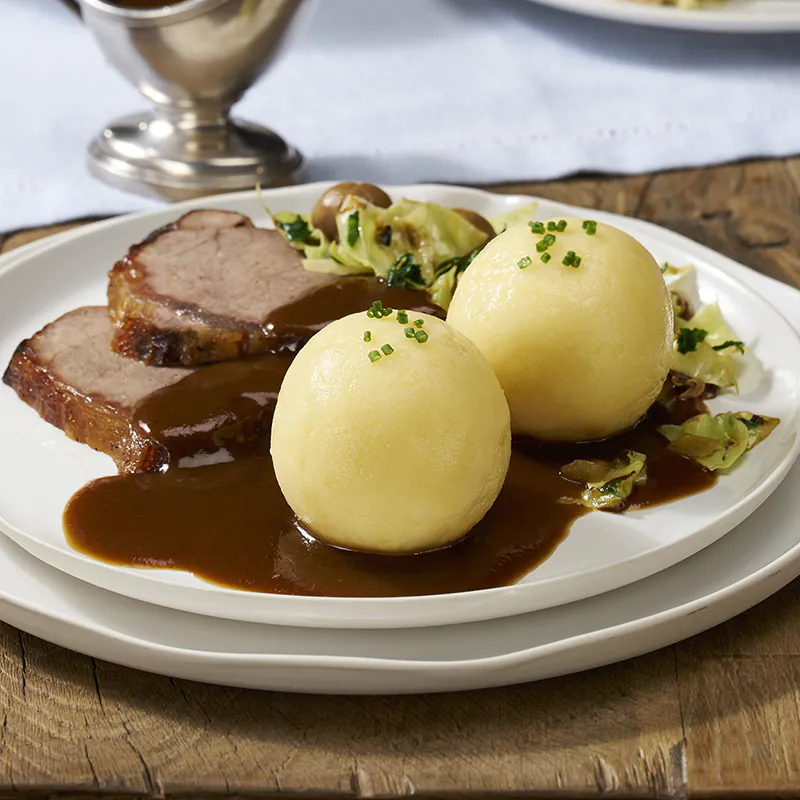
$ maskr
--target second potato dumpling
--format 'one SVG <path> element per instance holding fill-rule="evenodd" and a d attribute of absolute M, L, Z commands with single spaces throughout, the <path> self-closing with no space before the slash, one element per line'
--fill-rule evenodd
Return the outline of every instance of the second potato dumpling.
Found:
<path fill-rule="evenodd" d="M 271 450 L 276 476 L 288 504 L 313 534 L 333 544 L 353 549 L 389 553 L 417 552 L 442 547 L 462 538 L 481 519 L 494 502 L 504 482 L 510 459 L 510 423 L 508 405 L 493 370 L 473 344 L 439 318 L 378 309 L 370 313 L 357 313 L 338 320 L 314 335 L 289 368 L 279 394 L 272 427 Z"/>
<path fill-rule="evenodd" d="M 494 368 L 511 408 L 512 432 L 552 441 L 583 441 L 609 437 L 634 425 L 656 398 L 669 371 L 673 340 L 673 322 L 670 298 L 659 267 L 648 251 L 634 238 L 612 226 L 588 220 L 569 218 L 515 226 L 490 241 L 462 276 L 448 313 L 448 322 L 474 342 Z"/>

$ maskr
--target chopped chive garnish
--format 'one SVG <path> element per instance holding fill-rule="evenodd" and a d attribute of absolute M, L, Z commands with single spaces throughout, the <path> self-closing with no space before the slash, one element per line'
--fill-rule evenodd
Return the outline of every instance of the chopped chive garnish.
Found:
<path fill-rule="evenodd" d="M 347 244 L 352 248 L 358 240 L 360 235 L 359 224 L 359 211 L 354 211 L 348 218 Z"/>
<path fill-rule="evenodd" d="M 584 220 L 582 224 L 583 229 L 587 235 L 595 235 L 597 230 L 597 222 L 593 220 Z"/>
<path fill-rule="evenodd" d="M 580 266 L 581 261 L 581 257 L 577 256 L 574 251 L 568 251 L 564 258 L 562 262 L 564 265 L 576 268 Z"/>
<path fill-rule="evenodd" d="M 372 350 L 368 355 L 368 357 L 371 362 L 375 362 L 381 358 L 381 353 L 377 350 Z"/>
<path fill-rule="evenodd" d="M 417 330 L 415 333 L 415 338 L 418 343 L 425 343 L 428 339 L 428 335 L 425 331 L 421 330 Z"/>
<path fill-rule="evenodd" d="M 543 222 L 537 221 L 535 222 L 529 222 L 528 224 L 533 234 L 545 234 L 545 227 Z"/>
<path fill-rule="evenodd" d="M 517 266 L 521 269 L 525 269 L 527 267 L 532 263 L 532 259 L 528 256 L 524 256 L 517 262 Z"/>
<path fill-rule="evenodd" d="M 547 230 L 552 232 L 556 231 L 556 223 L 553 221 L 549 221 L 547 224 Z"/>
<path fill-rule="evenodd" d="M 387 356 L 393 353 L 394 351 L 391 345 L 387 343 L 382 346 L 381 349 L 382 353 Z"/>
<path fill-rule="evenodd" d="M 550 261 L 552 257 L 550 253 L 545 252 L 541 254 L 540 260 L 544 263 L 546 263 Z"/>
<path fill-rule="evenodd" d="M 548 233 L 536 244 L 536 248 L 537 252 L 542 253 L 555 243 L 556 239 L 554 235 Z"/>
<path fill-rule="evenodd" d="M 558 232 L 562 232 L 566 229 L 567 225 L 567 221 L 562 219 L 557 223 L 555 227 Z"/>
<path fill-rule="evenodd" d="M 661 265 L 660 269 L 662 274 L 666 273 L 666 272 L 670 267 L 669 262 L 665 262 Z"/>
<path fill-rule="evenodd" d="M 377 300 L 372 303 L 371 309 L 375 317 L 379 318 L 383 316 L 383 308 L 382 301 Z"/>
<path fill-rule="evenodd" d="M 364 342 L 370 342 L 371 340 L 371 332 L 368 330 L 364 332 L 363 337 Z"/>
<path fill-rule="evenodd" d="M 404 331 L 406 338 L 415 338 L 415 331 L 413 327 L 405 327 Z"/>
<path fill-rule="evenodd" d="M 372 309 L 368 309 L 366 313 L 366 315 L 370 318 L 375 318 L 375 315 L 373 310 Z"/>
<path fill-rule="evenodd" d="M 419 328 L 421 328 L 424 324 L 424 320 L 420 319 L 418 319 L 414 321 L 414 325 Z"/>
<path fill-rule="evenodd" d="M 397 322 L 404 325 L 408 323 L 408 316 L 407 312 L 403 310 L 399 310 L 397 313 Z"/>

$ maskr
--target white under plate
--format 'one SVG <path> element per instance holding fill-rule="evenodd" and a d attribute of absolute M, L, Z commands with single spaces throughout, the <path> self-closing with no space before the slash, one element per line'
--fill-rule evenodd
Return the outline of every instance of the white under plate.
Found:
<path fill-rule="evenodd" d="M 522 613 L 576 601 L 632 583 L 669 567 L 714 542 L 754 511 L 780 483 L 800 451 L 800 341 L 785 319 L 762 298 L 730 275 L 736 264 L 686 239 L 643 222 L 540 201 L 539 216 L 589 216 L 609 220 L 635 234 L 661 261 L 696 265 L 702 301 L 718 300 L 728 321 L 754 354 L 741 380 L 742 394 L 714 400 L 715 410 L 749 410 L 782 418 L 781 426 L 733 471 L 707 492 L 666 505 L 621 515 L 594 513 L 581 518 L 553 555 L 514 586 L 465 593 L 405 598 L 317 598 L 252 593 L 218 587 L 182 571 L 127 568 L 106 564 L 71 550 L 61 528 L 61 511 L 72 493 L 90 479 L 114 472 L 112 460 L 70 440 L 43 421 L 9 389 L 0 386 L 0 528 L 33 555 L 81 580 L 140 600 L 186 611 L 252 622 L 334 628 L 388 628 L 454 624 Z M 6 363 L 18 342 L 63 312 L 80 305 L 104 302 L 107 269 L 130 245 L 192 206 L 234 208 L 265 224 L 266 217 L 253 192 L 212 198 L 100 223 L 38 249 L 0 262 L 0 363 Z M 447 205 L 474 208 L 489 217 L 530 200 L 452 187 L 387 187 L 391 195 L 434 200 Z M 321 190 L 320 184 L 265 192 L 265 200 L 272 209 L 309 210 Z"/>
<path fill-rule="evenodd" d="M 710 2 L 698 9 L 682 9 L 671 6 L 647 4 L 628 0 L 530 0 L 563 10 L 611 20 L 660 27 L 691 30 L 736 33 L 784 33 L 800 30 L 800 3 L 795 0 L 730 0 L 720 3 Z"/>
<path fill-rule="evenodd" d="M 798 464 L 769 501 L 732 532 L 698 554 L 654 577 L 590 600 L 506 619 L 447 627 L 388 631 L 340 631 L 258 625 L 214 619 L 160 608 L 106 592 L 50 568 L 0 536 L 0 618 L 32 634 L 68 648 L 123 665 L 187 679 L 272 690 L 327 693 L 376 694 L 455 691 L 526 682 L 590 668 L 662 647 L 718 624 L 766 598 L 800 574 L 800 468 Z M 769 297 L 800 329 L 800 293 L 739 267 L 736 275 Z"/>

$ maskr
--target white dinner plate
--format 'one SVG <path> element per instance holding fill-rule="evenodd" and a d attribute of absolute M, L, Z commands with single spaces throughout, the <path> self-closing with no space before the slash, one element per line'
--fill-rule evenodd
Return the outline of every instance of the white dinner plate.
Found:
<path fill-rule="evenodd" d="M 447 627 L 387 631 L 327 630 L 259 625 L 215 619 L 160 608 L 103 591 L 47 566 L 5 538 L 0 536 L 0 619 L 49 641 L 112 662 L 175 677 L 254 688 L 300 692 L 377 694 L 455 691 L 531 681 L 598 666 L 656 649 L 705 630 L 756 604 L 800 575 L 800 465 L 796 465 L 773 497 L 740 526 L 704 551 L 653 577 L 590 600 L 505 619 Z M 738 277 L 765 294 L 800 328 L 800 292 L 737 266 Z"/>
<path fill-rule="evenodd" d="M 654 5 L 625 0 L 530 0 L 560 9 L 590 16 L 624 22 L 658 27 L 726 33 L 784 33 L 800 30 L 800 3 L 795 0 L 731 0 L 720 4 L 710 3 L 698 9 L 682 9 L 672 6 Z"/>
<path fill-rule="evenodd" d="M 707 546 L 748 516 L 780 483 L 800 451 L 800 341 L 785 319 L 760 296 L 731 276 L 730 261 L 684 238 L 642 222 L 540 201 L 539 216 L 590 216 L 611 221 L 635 234 L 661 261 L 695 264 L 702 300 L 718 300 L 733 329 L 751 347 L 753 356 L 741 380 L 742 394 L 713 401 L 715 410 L 750 410 L 782 418 L 781 426 L 733 471 L 707 492 L 659 507 L 618 515 L 595 513 L 580 518 L 553 555 L 514 586 L 456 594 L 397 598 L 319 598 L 253 593 L 218 587 L 183 571 L 127 568 L 107 564 L 71 550 L 60 527 L 63 508 L 71 494 L 88 480 L 114 471 L 111 459 L 74 442 L 44 422 L 9 389 L 0 386 L 0 528 L 30 553 L 78 578 L 133 598 L 185 611 L 252 622 L 333 628 L 383 628 L 454 624 L 522 613 L 575 601 L 632 583 L 667 568 Z M 264 224 L 267 218 L 253 192 L 196 201 L 101 223 L 16 258 L 0 269 L 0 363 L 5 364 L 19 341 L 72 307 L 104 301 L 107 269 L 130 245 L 190 207 L 207 206 L 236 209 Z M 391 194 L 473 208 L 489 216 L 528 202 L 530 198 L 498 195 L 450 186 L 387 187 Z M 308 210 L 321 191 L 321 184 L 265 192 L 265 199 L 272 209 Z"/>

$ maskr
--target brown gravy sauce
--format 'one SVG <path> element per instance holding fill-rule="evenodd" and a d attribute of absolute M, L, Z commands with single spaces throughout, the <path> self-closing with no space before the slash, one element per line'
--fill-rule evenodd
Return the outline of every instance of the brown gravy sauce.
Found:
<path fill-rule="evenodd" d="M 444 319 L 446 313 L 428 298 L 427 293 L 409 289 L 389 286 L 383 281 L 373 277 L 359 276 L 345 278 L 326 284 L 300 299 L 273 312 L 265 327 L 270 330 L 270 335 L 279 340 L 295 339 L 305 341 L 328 324 L 352 313 L 364 312 L 375 300 L 380 300 L 385 308 L 400 309 L 425 313 Z"/>
<path fill-rule="evenodd" d="M 578 457 L 612 460 L 627 448 L 647 454 L 648 481 L 634 492 L 630 508 L 645 508 L 700 492 L 713 486 L 716 478 L 692 462 L 669 451 L 656 426 L 667 421 L 679 422 L 703 410 L 702 400 L 678 400 L 654 407 L 634 430 L 602 442 L 574 445 L 545 445 L 521 439 L 514 442 L 511 464 L 502 492 L 484 519 L 460 542 L 439 551 L 409 555 L 383 555 L 354 552 L 326 545 L 303 531 L 279 490 L 268 454 L 270 422 L 280 384 L 292 358 L 288 355 L 217 364 L 198 370 L 179 383 L 151 395 L 137 408 L 133 423 L 138 432 L 156 441 L 167 452 L 169 467 L 159 473 L 122 474 L 93 481 L 73 495 L 64 512 L 64 527 L 70 546 L 81 552 L 118 565 L 181 569 L 221 585 L 252 591 L 325 596 L 394 596 L 434 594 L 497 587 L 513 583 L 547 558 L 587 508 L 558 501 L 579 495 L 580 487 L 560 477 L 559 468 Z M 275 330 L 301 329 L 338 306 L 338 315 L 367 307 L 376 295 L 364 295 L 366 285 L 348 280 L 334 290 L 327 287 L 275 314 Z M 419 311 L 428 310 L 419 292 L 383 287 L 383 305 Z"/>

